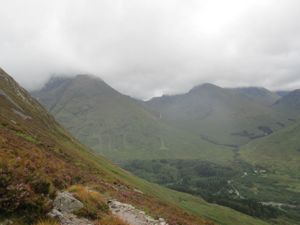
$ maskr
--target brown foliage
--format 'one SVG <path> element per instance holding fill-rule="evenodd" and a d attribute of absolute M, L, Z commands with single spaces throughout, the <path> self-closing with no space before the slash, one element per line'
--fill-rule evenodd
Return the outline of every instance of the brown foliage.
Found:
<path fill-rule="evenodd" d="M 109 213 L 109 208 L 105 199 L 99 192 L 92 190 L 88 189 L 88 188 L 81 185 L 75 185 L 71 187 L 70 186 L 69 190 L 77 199 L 84 203 L 84 208 L 78 211 L 77 214 L 84 217 L 92 219 L 98 219 L 103 217 L 104 215 Z"/>

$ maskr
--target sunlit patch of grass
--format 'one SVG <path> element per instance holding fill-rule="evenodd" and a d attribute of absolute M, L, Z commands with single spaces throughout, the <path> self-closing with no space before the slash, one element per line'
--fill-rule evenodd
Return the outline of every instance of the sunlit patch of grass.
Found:
<path fill-rule="evenodd" d="M 27 135 L 21 132 L 16 132 L 16 135 L 23 138 L 28 141 L 32 143 L 37 144 L 39 143 L 36 139 L 29 135 Z"/>
<path fill-rule="evenodd" d="M 105 213 L 106 215 L 109 211 L 109 208 L 105 199 L 99 192 L 92 190 L 91 190 L 86 187 L 79 185 L 75 185 L 71 187 L 70 186 L 69 190 L 74 196 L 84 204 L 84 208 L 78 211 L 77 213 L 80 217 L 81 216 L 89 218 L 94 219 L 102 218 Z"/>

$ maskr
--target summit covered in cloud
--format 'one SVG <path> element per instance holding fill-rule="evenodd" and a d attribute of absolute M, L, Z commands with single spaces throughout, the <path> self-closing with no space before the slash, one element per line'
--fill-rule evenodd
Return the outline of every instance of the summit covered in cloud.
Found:
<path fill-rule="evenodd" d="M 13 74 L 15 79 L 27 88 L 32 89 L 40 87 L 52 74 L 68 74 L 89 73 L 101 77 L 116 89 L 136 98 L 148 99 L 155 96 L 185 92 L 197 84 L 208 82 L 223 86 L 263 86 L 270 89 L 294 89 L 300 87 L 300 22 L 300 2 L 295 0 L 278 1 L 274 0 L 257 1 L 253 0 L 230 0 L 226 1 L 216 0 L 182 0 L 150 1 L 128 0 L 104 1 L 57 0 L 45 2 L 34 0 L 23 1 L 17 0 L 3 0 L 0 12 L 0 60 L 2 66 Z"/>

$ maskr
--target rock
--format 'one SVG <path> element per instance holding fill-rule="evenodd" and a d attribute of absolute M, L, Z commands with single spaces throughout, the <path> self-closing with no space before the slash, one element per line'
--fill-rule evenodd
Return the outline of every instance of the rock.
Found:
<path fill-rule="evenodd" d="M 75 215 L 70 213 L 65 213 L 61 219 L 60 217 L 60 221 L 61 225 L 92 225 L 94 224 L 90 221 L 84 218 L 79 218 Z"/>
<path fill-rule="evenodd" d="M 52 209 L 52 211 L 48 213 L 48 216 L 56 219 L 59 219 L 63 217 L 63 214 L 59 211 L 56 209 Z"/>
<path fill-rule="evenodd" d="M 8 219 L 5 220 L 1 222 L 0 221 L 0 225 L 12 225 L 13 223 L 14 222 Z"/>
<path fill-rule="evenodd" d="M 87 219 L 83 218 L 79 218 L 75 215 L 71 213 L 84 207 L 85 206 L 70 193 L 68 192 L 61 192 L 60 194 L 59 192 L 53 203 L 54 207 L 51 212 L 48 213 L 48 217 L 49 216 L 58 220 L 59 220 L 61 225 L 93 225 L 93 223 Z"/>
<path fill-rule="evenodd" d="M 162 218 L 157 219 L 160 221 L 158 222 L 164 222 L 164 219 Z"/>
<path fill-rule="evenodd" d="M 78 200 L 75 198 L 74 198 L 72 194 L 67 192 L 60 192 L 62 193 L 58 193 L 58 194 L 54 201 L 54 209 L 55 209 L 63 213 L 70 213 L 81 209 L 82 207 L 83 209 L 83 204 Z"/>
<path fill-rule="evenodd" d="M 138 189 L 133 189 L 133 191 L 140 194 L 145 194 L 143 192 Z"/>

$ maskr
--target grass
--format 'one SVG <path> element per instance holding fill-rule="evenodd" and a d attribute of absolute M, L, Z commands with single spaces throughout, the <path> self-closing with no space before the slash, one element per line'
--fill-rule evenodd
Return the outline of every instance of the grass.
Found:
<path fill-rule="evenodd" d="M 21 132 L 16 132 L 16 135 L 25 139 L 30 142 L 35 143 L 33 144 L 38 144 L 39 143 L 36 139 L 29 135 L 27 135 Z"/>
<path fill-rule="evenodd" d="M 93 190 L 88 189 L 88 188 L 81 185 L 73 185 L 75 186 L 71 186 L 68 190 L 72 193 L 73 193 L 74 197 L 81 201 L 84 205 L 84 207 L 77 212 L 76 213 L 77 215 L 92 219 L 97 219 L 101 218 L 106 214 L 109 212 L 109 207 L 108 207 L 106 199 L 98 192 Z"/>
<path fill-rule="evenodd" d="M 240 152 L 240 157 L 244 160 L 254 165 L 257 165 L 268 168 L 268 169 L 278 173 L 287 174 L 293 177 L 299 177 L 300 171 L 300 138 L 299 140 L 300 132 L 300 122 L 297 123 L 281 130 L 269 136 L 252 142 L 243 147 Z"/>

